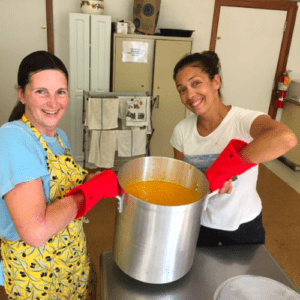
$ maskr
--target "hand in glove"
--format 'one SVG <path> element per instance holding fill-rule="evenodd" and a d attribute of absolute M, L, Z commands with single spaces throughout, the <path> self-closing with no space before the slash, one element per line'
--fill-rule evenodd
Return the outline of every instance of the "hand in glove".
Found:
<path fill-rule="evenodd" d="M 223 186 L 224 182 L 238 175 L 240 175 L 257 164 L 246 163 L 242 160 L 238 154 L 247 144 L 247 143 L 241 140 L 233 139 L 228 144 L 220 154 L 217 158 L 207 170 L 205 174 L 209 182 L 210 188 L 212 192 L 219 189 Z"/>
<path fill-rule="evenodd" d="M 85 183 L 74 188 L 67 193 L 65 197 L 72 195 L 83 194 L 84 199 L 80 206 L 76 219 L 82 217 L 98 202 L 103 198 L 113 198 L 119 195 L 119 191 L 118 180 L 116 174 L 111 170 L 106 170 L 101 173 L 95 176 L 91 179 Z"/>

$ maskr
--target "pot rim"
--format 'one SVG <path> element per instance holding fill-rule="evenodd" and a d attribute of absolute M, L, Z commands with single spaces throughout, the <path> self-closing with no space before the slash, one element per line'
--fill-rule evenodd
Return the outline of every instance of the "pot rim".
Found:
<path fill-rule="evenodd" d="M 152 206 L 167 207 L 173 208 L 176 207 L 183 207 L 192 205 L 201 201 L 205 200 L 206 196 L 209 195 L 209 187 L 207 186 L 208 188 L 206 192 L 200 198 L 200 194 L 198 200 L 190 203 L 178 205 L 165 205 L 152 203 L 138 198 L 126 191 L 124 187 L 120 182 L 119 174 L 129 165 L 130 165 L 137 161 L 151 160 L 153 160 L 151 159 L 176 161 L 180 164 L 185 164 L 191 168 L 195 169 L 197 173 L 198 172 L 204 176 L 206 180 L 207 180 L 204 174 L 198 169 L 192 165 L 184 161 L 178 160 L 173 158 L 157 156 L 144 156 L 146 157 L 142 157 L 134 159 L 122 165 L 118 172 L 118 182 L 122 189 L 125 193 L 121 194 L 120 192 L 120 196 L 123 198 L 125 194 L 129 195 L 135 199 L 133 200 L 137 200 L 144 204 Z M 178 184 L 177 182 L 167 181 L 164 182 L 169 182 L 173 183 Z M 154 179 L 152 180 L 143 180 L 146 181 L 153 181 L 158 179 Z M 135 182 L 139 182 L 141 181 L 137 181 Z M 164 180 L 159 180 L 162 181 Z M 208 185 L 208 180 L 207 183 Z"/>

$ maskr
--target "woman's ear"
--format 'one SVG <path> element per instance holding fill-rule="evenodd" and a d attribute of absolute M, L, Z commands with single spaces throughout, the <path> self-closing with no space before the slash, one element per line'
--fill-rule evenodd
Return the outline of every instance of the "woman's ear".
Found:
<path fill-rule="evenodd" d="M 17 88 L 17 94 L 18 98 L 21 103 L 25 104 L 25 99 L 24 92 L 19 85 Z"/>
<path fill-rule="evenodd" d="M 221 87 L 222 83 L 220 75 L 217 74 L 215 75 L 213 80 L 216 88 L 218 91 Z"/>

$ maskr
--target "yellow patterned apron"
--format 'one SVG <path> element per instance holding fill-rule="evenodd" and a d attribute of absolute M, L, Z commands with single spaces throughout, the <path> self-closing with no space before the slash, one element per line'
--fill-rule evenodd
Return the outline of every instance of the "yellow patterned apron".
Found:
<path fill-rule="evenodd" d="M 39 299 L 69 299 L 95 299 L 92 293 L 92 285 L 89 281 L 90 275 L 90 258 L 87 251 L 85 235 L 83 229 L 83 222 L 86 218 L 81 218 L 71 222 L 67 227 L 51 238 L 43 245 L 38 248 L 31 247 L 22 241 L 14 241 L 2 240 L 2 252 L 4 276 L 4 287 L 10 299 L 20 299 L 24 300 Z M 87 172 L 75 163 L 68 150 L 64 148 L 63 144 L 59 136 L 57 135 L 60 144 L 65 150 L 65 155 L 54 155 L 41 135 L 25 116 L 21 119 L 27 124 L 41 143 L 47 154 L 46 160 L 50 177 L 50 203 L 65 196 L 64 195 L 70 190 L 83 182 Z"/>

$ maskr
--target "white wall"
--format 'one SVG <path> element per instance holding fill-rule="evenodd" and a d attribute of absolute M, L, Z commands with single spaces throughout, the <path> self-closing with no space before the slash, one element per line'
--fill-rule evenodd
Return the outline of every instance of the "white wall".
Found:
<path fill-rule="evenodd" d="M 291 45 L 291 47 L 288 59 L 287 65 L 287 69 L 292 71 L 290 74 L 291 79 L 298 80 L 300 80 L 300 50 L 299 52 L 300 46 L 300 5 L 298 2 L 298 11 L 294 30 Z"/>
<path fill-rule="evenodd" d="M 157 28 L 169 28 L 191 30 L 196 30 L 193 34 L 194 41 L 193 48 L 193 52 L 200 52 L 204 50 L 208 50 L 210 42 L 210 38 L 211 32 L 214 9 L 214 1 L 210 0 L 188 0 L 184 1 L 178 0 L 162 0 L 160 14 L 158 23 Z"/>
<path fill-rule="evenodd" d="M 212 22 L 214 9 L 214 1 L 210 0 L 188 0 L 184 1 L 180 0 L 162 0 L 161 5 L 160 14 L 157 27 L 157 32 L 159 32 L 158 28 L 173 28 L 180 29 L 195 30 L 193 37 L 194 39 L 193 52 L 197 52 L 209 49 Z M 53 0 L 54 10 L 54 32 L 55 54 L 61 58 L 68 67 L 69 63 L 68 51 L 69 47 L 68 26 L 68 13 L 73 12 L 80 12 L 80 0 Z M 104 2 L 105 7 L 104 14 L 111 16 L 113 22 L 123 19 L 132 21 L 133 4 L 135 0 L 108 0 Z M 298 11 L 287 68 L 292 70 L 290 75 L 292 79 L 296 79 L 300 80 L 300 57 L 299 53 L 300 45 L 300 12 Z M 66 132 L 69 136 L 70 121 L 69 114 L 66 114 L 60 125 Z M 280 118 L 281 112 L 279 111 L 277 119 Z M 270 76 L 274 76 L 272 73 Z"/>
<path fill-rule="evenodd" d="M 292 81 L 293 80 L 300 81 L 300 50 L 299 52 L 300 46 L 300 4 L 298 4 L 298 10 L 292 39 L 290 51 L 287 63 L 287 70 L 292 70 L 289 74 Z M 277 112 L 276 120 L 281 121 L 282 109 L 278 109 Z"/>
<path fill-rule="evenodd" d="M 0 18 L 1 22 L 0 29 L 0 111 L 0 126 L 7 122 L 13 108 L 17 102 L 17 74 L 20 62 L 27 55 L 38 50 L 47 50 L 47 31 L 40 28 L 46 25 L 46 10 L 45 1 L 35 0 L 30 0 L 26 1 L 20 0 L 15 0 L 13 7 L 9 1 L 0 1 Z"/>

